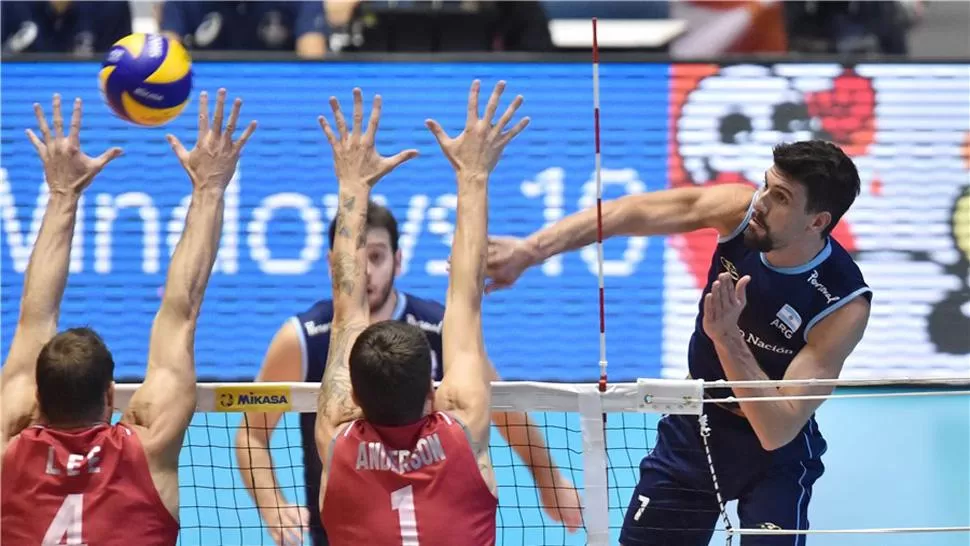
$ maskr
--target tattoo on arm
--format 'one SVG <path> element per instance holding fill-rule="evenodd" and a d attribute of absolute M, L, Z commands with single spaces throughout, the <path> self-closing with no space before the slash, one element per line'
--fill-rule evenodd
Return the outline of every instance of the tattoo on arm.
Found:
<path fill-rule="evenodd" d="M 349 372 L 349 353 L 352 342 L 364 328 L 358 327 L 336 329 L 331 331 L 331 344 L 328 356 L 328 364 L 325 370 L 318 402 L 320 412 L 329 418 L 332 423 L 346 422 L 361 417 L 361 412 L 353 400 L 351 393 L 352 389 Z"/>
<path fill-rule="evenodd" d="M 359 207 L 360 201 L 367 202 L 364 192 L 357 193 L 340 191 L 340 208 L 336 220 L 336 231 L 341 237 L 335 241 L 331 257 L 334 309 L 334 314 L 331 329 L 331 343 L 318 401 L 318 410 L 331 424 L 336 425 L 356 419 L 363 415 L 353 399 L 349 370 L 349 352 L 358 335 L 364 330 L 369 320 L 364 275 L 365 259 L 361 250 L 365 247 L 366 207 Z"/>

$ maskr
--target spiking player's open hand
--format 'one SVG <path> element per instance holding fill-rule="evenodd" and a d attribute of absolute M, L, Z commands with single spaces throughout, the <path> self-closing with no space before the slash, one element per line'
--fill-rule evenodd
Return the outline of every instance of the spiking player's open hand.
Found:
<path fill-rule="evenodd" d="M 724 339 L 726 335 L 736 335 L 738 331 L 738 320 L 746 304 L 746 288 L 752 277 L 745 275 L 735 284 L 730 274 L 725 272 L 719 275 L 718 280 L 713 282 L 710 292 L 703 298 L 704 306 L 703 329 L 712 340 Z"/>
<path fill-rule="evenodd" d="M 207 92 L 201 92 L 199 102 L 198 137 L 195 147 L 190 151 L 186 151 L 178 138 L 171 134 L 167 135 L 167 139 L 181 164 L 187 171 L 196 189 L 225 189 L 230 182 L 235 171 L 241 151 L 256 128 L 256 121 L 251 121 L 239 139 L 234 142 L 233 137 L 242 104 L 242 99 L 235 99 L 225 130 L 222 129 L 226 92 L 224 88 L 218 90 L 216 107 L 211 126 L 209 121 Z"/>
<path fill-rule="evenodd" d="M 330 97 L 330 104 L 334 114 L 334 119 L 337 129 L 337 135 L 333 132 L 324 116 L 319 116 L 318 121 L 332 148 L 335 172 L 340 184 L 351 183 L 362 183 L 371 188 L 384 176 L 405 162 L 419 155 L 416 149 L 405 150 L 391 157 L 383 157 L 377 152 L 375 143 L 382 106 L 382 99 L 380 95 L 375 96 L 368 125 L 366 131 L 362 132 L 363 110 L 362 91 L 356 87 L 353 91 L 353 124 L 352 131 L 348 132 L 346 122 L 336 97 Z"/>
<path fill-rule="evenodd" d="M 75 99 L 69 132 L 66 137 L 63 132 L 64 124 L 61 109 L 61 97 L 56 93 L 53 97 L 53 118 L 54 134 L 52 135 L 41 106 L 35 102 L 34 110 L 43 140 L 28 128 L 25 132 L 35 148 L 44 165 L 45 177 L 51 193 L 61 193 L 78 195 L 90 184 L 93 179 L 108 163 L 122 154 L 121 148 L 113 147 L 94 159 L 81 151 L 79 137 L 82 112 L 82 103 L 80 98 Z"/>
<path fill-rule="evenodd" d="M 445 155 L 459 175 L 478 175 L 487 176 L 495 167 L 506 145 L 527 127 L 530 121 L 528 117 L 522 119 L 508 131 L 503 131 L 523 102 L 522 95 L 516 97 L 495 125 L 491 123 L 497 110 L 502 93 L 505 88 L 505 81 L 500 81 L 495 87 L 486 108 L 484 118 L 479 118 L 478 105 L 480 82 L 476 79 L 472 84 L 469 95 L 466 125 L 462 133 L 454 138 L 450 138 L 436 121 L 430 119 L 425 122 L 435 137 Z"/>

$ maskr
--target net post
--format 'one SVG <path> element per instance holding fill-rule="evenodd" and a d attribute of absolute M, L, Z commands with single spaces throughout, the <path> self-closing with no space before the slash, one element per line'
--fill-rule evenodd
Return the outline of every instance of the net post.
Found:
<path fill-rule="evenodd" d="M 609 515 L 608 508 L 609 502 L 607 480 L 607 457 L 605 443 L 605 433 L 602 420 L 604 415 L 601 392 L 591 390 L 578 393 L 581 430 L 583 441 L 583 469 L 585 496 L 583 507 L 583 515 L 587 536 L 587 546 L 606 546 L 609 542 Z"/>

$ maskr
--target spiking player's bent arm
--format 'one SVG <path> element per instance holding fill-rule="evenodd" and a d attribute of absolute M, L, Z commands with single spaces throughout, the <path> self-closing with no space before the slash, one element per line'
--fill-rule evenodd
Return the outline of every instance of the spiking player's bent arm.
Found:
<path fill-rule="evenodd" d="M 443 327 L 443 353 L 444 376 L 435 397 L 435 408 L 450 411 L 468 427 L 473 449 L 479 457 L 480 465 L 489 484 L 494 486 L 488 454 L 491 382 L 493 372 L 485 351 L 481 318 L 481 301 L 484 285 L 487 245 L 487 187 L 489 175 L 496 165 L 505 146 L 528 125 L 529 119 L 524 118 L 507 132 L 503 132 L 522 102 L 521 95 L 515 99 L 495 125 L 491 124 L 506 83 L 498 82 L 485 109 L 484 118 L 480 118 L 478 103 L 480 82 L 474 81 L 470 89 L 466 125 L 463 132 L 454 139 L 449 138 L 437 122 L 428 119 L 427 124 L 454 168 L 458 179 L 458 198 L 456 227 L 452 245 L 451 264 Z"/>
<path fill-rule="evenodd" d="M 726 235 L 743 221 L 754 191 L 750 185 L 726 184 L 709 187 L 689 187 L 642 193 L 604 202 L 602 209 L 603 239 L 626 235 L 645 236 L 681 233 L 707 228 L 716 229 L 720 235 Z M 595 207 L 572 214 L 524 239 L 505 237 L 494 237 L 489 240 L 487 277 L 491 280 L 486 288 L 488 292 L 510 287 L 525 270 L 553 256 L 584 247 L 595 242 L 597 235 L 597 219 Z"/>
<path fill-rule="evenodd" d="M 0 440 L 0 454 L 4 451 L 8 441 L 30 425 L 36 409 L 36 392 L 35 373 L 38 355 L 45 344 L 56 334 L 60 307 L 68 275 L 70 251 L 80 197 L 96 175 L 112 160 L 121 155 L 121 148 L 113 148 L 94 159 L 80 151 L 81 99 L 75 99 L 69 133 L 65 137 L 60 95 L 53 95 L 53 136 L 48 126 L 41 105 L 35 104 L 34 109 L 43 141 L 28 129 L 27 134 L 42 160 L 49 196 L 40 229 L 26 269 L 19 319 L 7 359 L 0 373 L 0 409 L 2 417 L 2 436 Z"/>
<path fill-rule="evenodd" d="M 863 337 L 869 319 L 870 303 L 866 298 L 855 298 L 823 319 L 809 331 L 806 344 L 793 359 L 784 376 L 783 380 L 814 379 L 838 379 L 846 359 Z M 745 289 L 751 277 L 743 276 L 735 286 L 730 274 L 722 273 L 704 299 L 704 329 L 713 342 L 727 379 L 731 381 L 761 381 L 770 379 L 759 365 L 738 328 L 738 319 L 747 302 Z M 790 443 L 824 400 L 793 398 L 789 400 L 765 401 L 741 401 L 740 405 L 765 450 L 775 450 Z M 738 398 L 777 396 L 825 396 L 833 391 L 834 387 L 802 385 L 777 388 L 732 388 Z"/>
<path fill-rule="evenodd" d="M 189 174 L 193 187 L 192 197 L 183 232 L 170 262 L 163 300 L 153 322 L 145 381 L 134 394 L 122 420 L 135 426 L 142 438 L 156 484 L 166 506 L 177 518 L 178 510 L 178 458 L 184 435 L 196 406 L 196 378 L 194 362 L 194 336 L 201 305 L 218 249 L 222 228 L 224 192 L 232 177 L 244 145 L 255 129 L 256 123 L 252 121 L 237 141 L 232 140 L 242 102 L 236 99 L 224 131 L 222 126 L 226 91 L 220 88 L 211 127 L 209 123 L 206 92 L 200 95 L 199 130 L 196 146 L 187 152 L 176 137 L 168 134 L 168 139 L 179 161 Z"/>
<path fill-rule="evenodd" d="M 363 131 L 363 104 L 361 90 L 354 88 L 353 128 L 349 132 L 336 97 L 331 97 L 330 103 L 334 113 L 337 135 L 333 133 L 325 117 L 320 116 L 318 120 L 333 150 L 334 167 L 339 187 L 339 208 L 336 218 L 336 235 L 330 258 L 334 310 L 331 328 L 331 342 L 319 395 L 316 440 L 321 459 L 327 461 L 330 445 L 337 427 L 361 416 L 361 410 L 353 400 L 349 369 L 349 353 L 357 336 L 369 325 L 369 311 L 366 292 L 366 213 L 371 188 L 385 175 L 401 164 L 417 155 L 417 150 L 406 150 L 390 158 L 381 157 L 374 148 L 382 103 L 380 95 L 375 97 L 367 130 Z M 321 484 L 321 497 L 326 488 Z"/>

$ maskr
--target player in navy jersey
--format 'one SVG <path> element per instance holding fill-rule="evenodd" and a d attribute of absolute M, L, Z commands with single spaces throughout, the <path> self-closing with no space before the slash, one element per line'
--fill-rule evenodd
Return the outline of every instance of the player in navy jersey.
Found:
<path fill-rule="evenodd" d="M 860 179 L 854 163 L 837 146 L 819 140 L 777 146 L 762 188 L 736 184 L 676 189 L 631 195 L 603 204 L 603 237 L 622 235 L 644 236 L 716 229 L 718 240 L 688 352 L 690 376 L 708 381 L 782 380 L 839 378 L 844 362 L 864 335 L 870 311 L 871 292 L 853 258 L 829 235 L 859 193 Z M 620 539 L 624 546 L 675 544 L 683 546 L 708 545 L 720 511 L 702 437 L 706 434 L 723 501 L 737 500 L 741 528 L 808 529 L 808 506 L 814 484 L 824 471 L 821 459 L 827 448 L 813 415 L 823 400 L 792 399 L 705 405 L 706 427 L 696 416 L 665 416 L 659 423 L 656 447 L 640 464 L 640 479 L 629 504 Z M 595 209 L 575 214 L 524 239 L 493 238 L 489 251 L 489 292 L 509 286 L 528 268 L 556 254 L 586 246 L 596 241 L 597 221 Z M 788 386 L 781 388 L 734 388 L 733 395 L 741 398 L 830 394 L 831 387 Z M 805 535 L 744 535 L 742 545 L 804 545 Z M 733 393 L 726 388 L 707 395 L 722 398 Z"/>
<path fill-rule="evenodd" d="M 267 446 L 282 414 L 249 413 L 241 423 L 237 436 L 237 457 L 242 479 L 254 500 L 271 535 L 279 545 L 286 534 L 295 539 L 308 529 L 313 545 L 327 545 L 326 536 L 320 522 L 318 504 L 321 464 L 314 440 L 315 413 L 300 414 L 300 421 L 304 469 L 303 474 L 308 508 L 301 508 L 284 498 L 275 475 L 271 450 Z M 398 223 L 389 209 L 371 201 L 368 206 L 366 243 L 368 266 L 367 294 L 371 323 L 386 320 L 398 320 L 416 326 L 424 332 L 430 345 L 432 358 L 432 376 L 437 382 L 442 379 L 442 326 L 445 309 L 441 303 L 397 290 L 393 284 L 401 268 L 401 253 L 398 247 Z M 257 381 L 321 382 L 330 345 L 330 327 L 333 314 L 332 299 L 317 301 L 308 309 L 289 318 L 276 333 L 266 353 Z M 523 413 L 495 413 L 492 418 L 500 433 L 529 467 L 539 489 L 541 498 L 549 516 L 574 530 L 581 524 L 579 495 L 572 483 L 556 467 L 544 441 L 544 433 Z M 336 222 L 331 222 L 329 233 L 330 248 L 333 249 Z"/>

